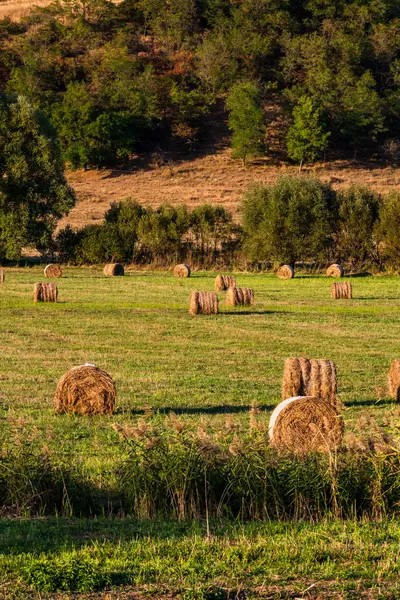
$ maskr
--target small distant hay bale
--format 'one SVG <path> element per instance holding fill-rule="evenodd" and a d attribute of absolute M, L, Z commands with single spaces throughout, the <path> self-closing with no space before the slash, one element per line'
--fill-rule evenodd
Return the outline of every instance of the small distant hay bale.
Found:
<path fill-rule="evenodd" d="M 111 414 L 115 411 L 116 393 L 115 384 L 111 377 L 104 371 L 94 365 L 85 364 L 85 365 L 74 367 L 64 374 L 58 382 L 54 398 L 55 408 L 58 413 L 75 413 L 83 415 L 105 414 L 106 415 Z"/>
<path fill-rule="evenodd" d="M 58 278 L 62 277 L 63 273 L 62 268 L 57 264 L 50 264 L 45 267 L 44 271 L 44 275 L 49 278 Z"/>
<path fill-rule="evenodd" d="M 0 284 L 4 283 L 5 279 L 5 273 L 4 269 L 0 269 Z"/>
<path fill-rule="evenodd" d="M 124 268 L 122 264 L 118 263 L 109 263 L 111 264 L 106 264 L 103 271 L 104 275 L 109 276 L 124 276 Z"/>
<path fill-rule="evenodd" d="M 388 379 L 389 395 L 394 398 L 398 401 L 400 401 L 400 360 L 396 359 L 397 360 L 392 360 L 389 373 Z"/>
<path fill-rule="evenodd" d="M 289 265 L 283 265 L 278 269 L 276 275 L 277 273 L 278 278 L 285 279 L 289 279 L 293 278 L 295 273 L 293 268 Z"/>
<path fill-rule="evenodd" d="M 336 410 L 322 399 L 308 396 L 300 396 L 287 399 L 279 404 L 272 413 L 269 423 L 269 433 L 271 445 L 280 451 L 301 454 L 313 451 L 327 452 L 337 449 L 341 444 L 343 437 L 343 420 Z"/>
<path fill-rule="evenodd" d="M 34 286 L 34 291 L 33 296 L 34 302 L 57 302 L 58 298 L 58 289 L 56 284 L 52 283 L 45 283 L 37 282 Z"/>
<path fill-rule="evenodd" d="M 177 277 L 182 278 L 186 278 L 190 277 L 191 273 L 191 271 L 189 266 L 185 264 L 180 264 L 176 265 L 173 271 L 174 276 Z"/>
<path fill-rule="evenodd" d="M 249 288 L 229 288 L 226 295 L 226 305 L 231 306 L 244 305 L 242 306 L 253 305 L 254 303 L 254 291 Z"/>
<path fill-rule="evenodd" d="M 335 282 L 331 284 L 331 298 L 336 299 L 352 299 L 352 286 L 351 282 Z"/>
<path fill-rule="evenodd" d="M 344 276 L 344 270 L 342 266 L 338 264 L 333 264 L 327 268 L 326 275 L 329 277 L 333 277 L 340 278 Z"/>
<path fill-rule="evenodd" d="M 320 359 L 290 358 L 285 360 L 282 387 L 282 399 L 301 396 L 312 396 L 320 398 L 335 408 L 338 409 L 337 388 L 337 377 L 336 366 L 334 362 L 330 360 Z"/>
<path fill-rule="evenodd" d="M 190 297 L 189 313 L 193 315 L 201 314 L 205 314 L 209 315 L 214 314 L 218 314 L 219 311 L 217 294 L 213 292 L 206 292 L 192 291 Z"/>
<path fill-rule="evenodd" d="M 229 289 L 230 288 L 236 288 L 236 281 L 235 277 L 231 276 L 228 276 L 218 275 L 215 280 L 215 287 L 216 291 L 225 291 Z"/>

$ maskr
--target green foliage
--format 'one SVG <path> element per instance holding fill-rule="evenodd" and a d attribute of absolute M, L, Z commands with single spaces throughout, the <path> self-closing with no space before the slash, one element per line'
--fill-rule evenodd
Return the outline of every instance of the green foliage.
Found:
<path fill-rule="evenodd" d="M 289 157 L 298 162 L 302 165 L 305 162 L 313 163 L 326 149 L 330 133 L 326 129 L 323 123 L 321 110 L 314 105 L 311 98 L 305 96 L 300 99 L 298 104 L 293 111 L 293 123 L 288 131 L 287 138 L 287 148 Z"/>
<path fill-rule="evenodd" d="M 281 177 L 275 185 L 268 186 L 260 185 L 255 186 L 245 195 L 243 206 L 244 229 L 246 236 L 245 247 L 248 257 L 254 260 L 263 260 L 294 265 L 297 260 L 313 260 L 324 259 L 332 245 L 337 213 L 336 196 L 332 189 L 315 179 L 298 177 Z"/>
<path fill-rule="evenodd" d="M 259 90 L 255 84 L 251 82 L 242 82 L 233 86 L 229 93 L 226 104 L 229 111 L 229 126 L 232 132 L 232 146 L 235 157 L 240 158 L 245 162 L 247 157 L 260 155 L 265 153 L 265 140 L 266 130 L 264 120 L 264 114 L 261 97 Z"/>
<path fill-rule="evenodd" d="M 54 133 L 44 115 L 33 108 L 24 96 L 12 101 L 0 95 L 0 259 L 19 257 L 23 246 L 31 245 L 39 249 L 47 249 L 51 244 L 51 236 L 58 219 L 65 215 L 74 204 L 75 198 L 64 177 L 64 167 Z"/>
<path fill-rule="evenodd" d="M 379 243 L 379 247 L 381 254 L 381 260 L 390 267 L 399 270 L 400 266 L 400 241 L 399 237 L 400 217 L 400 195 L 395 192 L 385 197 L 382 201 L 379 214 L 379 221 L 376 225 L 376 236 Z"/>

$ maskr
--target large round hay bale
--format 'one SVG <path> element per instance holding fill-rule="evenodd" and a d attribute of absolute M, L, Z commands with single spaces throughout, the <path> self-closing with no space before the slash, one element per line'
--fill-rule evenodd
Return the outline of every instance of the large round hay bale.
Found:
<path fill-rule="evenodd" d="M 233 306 L 242 305 L 242 306 L 254 304 L 254 291 L 249 288 L 228 288 L 226 296 L 226 305 Z"/>
<path fill-rule="evenodd" d="M 314 396 L 320 398 L 334 407 L 338 408 L 337 391 L 337 379 L 336 366 L 334 362 L 330 360 L 320 359 L 290 358 L 285 360 L 282 387 L 282 399 L 300 396 Z"/>
<path fill-rule="evenodd" d="M 216 291 L 225 291 L 229 289 L 230 288 L 235 288 L 236 286 L 236 281 L 235 277 L 231 276 L 228 276 L 218 275 L 215 280 L 215 287 Z"/>
<path fill-rule="evenodd" d="M 277 271 L 277 276 L 282 279 L 289 279 L 293 278 L 295 273 L 293 268 L 289 265 L 282 265 Z"/>
<path fill-rule="evenodd" d="M 333 264 L 327 268 L 326 275 L 329 277 L 333 277 L 340 278 L 344 276 L 344 270 L 342 266 L 338 264 Z"/>
<path fill-rule="evenodd" d="M 269 423 L 269 433 L 271 445 L 279 450 L 287 452 L 302 453 L 313 451 L 323 451 L 328 452 L 336 449 L 340 446 L 343 436 L 343 420 L 336 410 L 322 399 L 308 396 L 300 396 L 287 399 L 279 404 L 272 413 Z"/>
<path fill-rule="evenodd" d="M 189 313 L 193 315 L 201 314 L 205 314 L 209 315 L 214 314 L 218 314 L 219 311 L 217 294 L 213 292 L 206 292 L 192 291 L 190 295 Z"/>
<path fill-rule="evenodd" d="M 49 278 L 58 278 L 62 277 L 63 273 L 62 268 L 57 264 L 50 264 L 45 267 L 44 271 L 44 275 Z"/>
<path fill-rule="evenodd" d="M 388 379 L 389 395 L 394 398 L 398 401 L 400 401 L 400 360 L 396 359 L 397 360 L 392 360 L 389 373 Z"/>
<path fill-rule="evenodd" d="M 56 284 L 52 283 L 44 283 L 38 282 L 34 284 L 34 289 L 33 296 L 34 302 L 57 302 L 58 298 L 58 289 Z"/>
<path fill-rule="evenodd" d="M 331 298 L 336 299 L 352 299 L 352 286 L 351 282 L 335 282 L 331 284 Z"/>
<path fill-rule="evenodd" d="M 0 269 L 0 284 L 4 283 L 5 279 L 5 273 L 4 269 Z"/>
<path fill-rule="evenodd" d="M 177 277 L 182 278 L 186 278 L 190 277 L 191 273 L 191 271 L 189 266 L 185 264 L 180 264 L 176 265 L 173 271 L 174 276 Z"/>
<path fill-rule="evenodd" d="M 122 264 L 118 263 L 111 263 L 105 265 L 103 272 L 106 276 L 124 276 L 124 267 Z"/>
<path fill-rule="evenodd" d="M 115 384 L 110 376 L 104 371 L 94 365 L 87 364 L 80 366 L 74 367 L 64 374 L 58 382 L 54 400 L 56 411 L 60 413 L 75 413 L 84 415 L 105 414 L 112 414 L 115 408 L 116 394 Z"/>

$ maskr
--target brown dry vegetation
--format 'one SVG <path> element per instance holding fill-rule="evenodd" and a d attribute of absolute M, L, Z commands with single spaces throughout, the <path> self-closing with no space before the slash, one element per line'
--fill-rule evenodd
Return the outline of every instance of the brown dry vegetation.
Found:
<path fill-rule="evenodd" d="M 0 1 L 0 20 L 8 17 L 13 20 L 17 21 L 24 17 L 29 13 L 32 8 L 36 6 L 43 7 L 50 4 L 51 0 L 6 0 L 4 1 Z"/>

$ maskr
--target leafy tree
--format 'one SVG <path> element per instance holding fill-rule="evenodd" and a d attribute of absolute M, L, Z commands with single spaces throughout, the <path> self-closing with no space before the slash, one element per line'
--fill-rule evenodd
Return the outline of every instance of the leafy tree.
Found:
<path fill-rule="evenodd" d="M 314 162 L 322 152 L 326 149 L 330 133 L 326 131 L 322 118 L 322 113 L 320 109 L 315 106 L 311 98 L 305 96 L 300 99 L 298 104 L 293 111 L 293 123 L 288 131 L 287 138 L 287 148 L 289 157 L 300 163 L 300 171 L 304 162 Z"/>
<path fill-rule="evenodd" d="M 376 224 L 375 229 L 376 238 L 379 243 L 379 247 L 381 255 L 381 260 L 385 261 L 391 267 L 397 270 L 400 270 L 400 239 L 399 235 L 400 223 L 400 194 L 395 191 L 384 198 L 380 207 L 379 220 Z"/>
<path fill-rule="evenodd" d="M 254 83 L 250 82 L 236 83 L 230 91 L 226 104 L 229 111 L 229 126 L 232 132 L 232 147 L 234 151 L 234 156 L 238 158 L 242 158 L 245 164 L 248 156 L 256 156 L 265 153 L 265 138 L 266 130 L 264 120 L 264 113 L 259 89 Z"/>
<path fill-rule="evenodd" d="M 33 108 L 27 99 L 21 96 L 16 99 L 11 99 L 0 95 L 0 258 L 16 259 L 20 256 L 22 248 L 26 245 L 32 245 L 40 250 L 48 248 L 51 242 L 51 236 L 58 219 L 65 215 L 74 204 L 75 198 L 64 177 L 64 166 L 54 132 L 44 115 Z"/>

